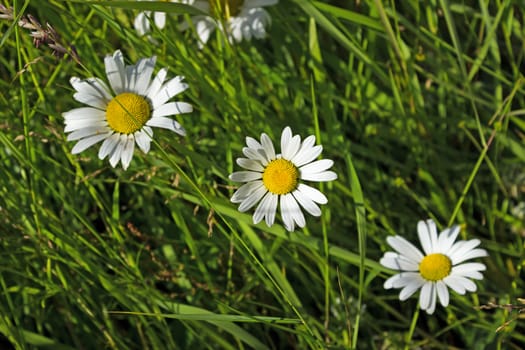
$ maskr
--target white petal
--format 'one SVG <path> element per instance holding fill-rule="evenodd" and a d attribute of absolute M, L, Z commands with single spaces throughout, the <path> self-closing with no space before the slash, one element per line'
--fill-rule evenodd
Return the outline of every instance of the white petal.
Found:
<path fill-rule="evenodd" d="M 105 60 L 105 64 L 106 74 L 109 81 L 112 89 L 117 94 L 123 93 L 127 85 L 126 78 L 126 71 L 123 56 L 120 50 L 116 50 L 113 56 L 106 56 Z"/>
<path fill-rule="evenodd" d="M 387 243 L 395 250 L 401 255 L 412 261 L 417 264 L 419 264 L 423 258 L 423 253 L 411 243 L 401 236 L 397 235 L 395 236 L 391 236 L 387 237 Z"/>
<path fill-rule="evenodd" d="M 243 200 L 238 209 L 240 212 L 244 212 L 252 207 L 266 194 L 267 190 L 264 186 L 262 186 L 258 188 Z"/>
<path fill-rule="evenodd" d="M 141 12 L 135 17 L 134 22 L 134 27 L 139 35 L 139 36 L 143 36 L 146 33 L 150 31 L 150 26 L 149 19 L 146 17 L 149 16 L 149 11 L 145 12 Z"/>
<path fill-rule="evenodd" d="M 483 278 L 483 274 L 478 271 L 465 271 L 467 272 L 459 273 L 453 272 L 453 275 L 456 277 L 462 277 L 472 279 L 482 280 Z"/>
<path fill-rule="evenodd" d="M 261 144 L 268 160 L 272 160 L 276 158 L 276 156 L 273 144 L 270 138 L 264 132 L 261 136 Z"/>
<path fill-rule="evenodd" d="M 452 289 L 459 294 L 465 294 L 466 291 L 470 291 L 473 292 L 477 289 L 475 283 L 468 279 L 463 277 L 450 275 L 443 279 L 444 283 Z"/>
<path fill-rule="evenodd" d="M 476 284 L 472 281 L 466 278 L 462 281 L 462 282 L 465 289 L 470 292 L 474 292 L 478 289 L 477 288 Z"/>
<path fill-rule="evenodd" d="M 413 276 L 410 281 L 406 283 L 405 287 L 401 290 L 399 294 L 399 298 L 401 301 L 405 301 L 424 285 L 425 283 L 424 279 L 422 279 L 418 274 L 417 276 Z"/>
<path fill-rule="evenodd" d="M 418 264 L 412 260 L 408 259 L 403 256 L 393 252 L 386 252 L 380 261 L 380 264 L 388 268 L 396 270 L 407 271 L 419 271 L 419 264 Z"/>
<path fill-rule="evenodd" d="M 73 141 L 88 137 L 99 134 L 107 134 L 113 132 L 107 127 L 87 127 L 74 131 L 66 136 L 68 141 Z"/>
<path fill-rule="evenodd" d="M 254 224 L 257 224 L 265 217 L 266 213 L 265 202 L 271 193 L 269 192 L 264 195 L 264 196 L 257 206 L 255 210 L 252 218 Z"/>
<path fill-rule="evenodd" d="M 134 133 L 135 139 L 135 140 L 138 146 L 144 153 L 148 153 L 150 149 L 151 138 L 152 139 L 147 130 L 142 130 L 149 127 L 142 127 L 144 128 L 138 131 Z"/>
<path fill-rule="evenodd" d="M 305 227 L 305 218 L 296 201 L 291 194 L 280 195 L 281 217 L 282 215 L 285 226 L 288 231 L 293 231 L 295 226 L 294 221 L 300 227 Z"/>
<path fill-rule="evenodd" d="M 299 169 L 302 175 L 317 174 L 323 172 L 333 166 L 333 161 L 329 159 L 321 159 L 308 164 L 303 166 Z"/>
<path fill-rule="evenodd" d="M 96 121 L 90 120 L 83 119 L 79 120 L 76 120 L 68 121 L 65 126 L 64 131 L 66 133 L 87 128 L 91 128 L 108 129 L 108 124 L 106 120 L 100 120 Z"/>
<path fill-rule="evenodd" d="M 247 14 L 245 15 L 241 15 L 244 17 L 241 25 L 242 35 L 243 38 L 248 41 L 252 39 L 253 34 L 252 36 L 251 22 L 252 18 L 250 17 L 246 11 L 243 12 Z"/>
<path fill-rule="evenodd" d="M 306 151 L 312 148 L 318 148 L 318 146 L 313 147 L 316 139 L 314 135 L 310 135 L 303 140 L 300 151 Z"/>
<path fill-rule="evenodd" d="M 449 293 L 446 284 L 442 281 L 436 281 L 436 287 L 437 295 L 441 304 L 443 307 L 447 307 L 449 303 Z"/>
<path fill-rule="evenodd" d="M 147 126 L 143 126 L 141 130 L 144 133 L 152 139 L 154 134 L 152 128 Z"/>
<path fill-rule="evenodd" d="M 436 288 L 437 287 L 433 286 L 431 297 L 431 303 L 429 307 L 425 310 L 429 316 L 430 315 L 433 314 L 436 308 L 437 301 L 437 297 Z"/>
<path fill-rule="evenodd" d="M 488 255 L 485 249 L 473 249 L 481 243 L 479 239 L 473 239 L 468 241 L 460 241 L 455 244 L 450 251 L 448 255 L 451 259 L 453 265 L 455 265 L 472 258 L 483 257 Z"/>
<path fill-rule="evenodd" d="M 255 160 L 246 158 L 236 158 L 236 163 L 243 168 L 254 171 L 259 172 L 263 172 L 264 168 L 261 164 L 261 163 Z"/>
<path fill-rule="evenodd" d="M 121 156 L 125 146 L 127 138 L 126 135 L 122 134 L 120 136 L 119 134 L 119 139 L 115 148 L 112 152 L 109 159 L 110 165 L 114 168 L 118 163 L 121 158 Z"/>
<path fill-rule="evenodd" d="M 107 103 L 111 100 L 111 96 L 107 90 L 107 88 L 103 82 L 96 78 L 90 78 L 85 80 L 81 80 L 73 76 L 70 81 L 72 85 L 77 91 L 73 96 L 74 99 L 82 103 L 101 110 L 105 110 Z"/>
<path fill-rule="evenodd" d="M 62 116 L 64 117 L 66 124 L 71 121 L 86 119 L 92 120 L 96 121 L 105 119 L 105 111 L 96 108 L 88 107 L 77 108 L 63 113 Z"/>
<path fill-rule="evenodd" d="M 192 112 L 193 108 L 191 104 L 184 102 L 170 102 L 172 103 L 167 103 L 160 106 L 153 110 L 152 117 L 161 117 L 174 115 L 179 114 Z"/>
<path fill-rule="evenodd" d="M 451 269 L 451 275 L 472 278 L 481 280 L 484 276 L 478 271 L 482 271 L 486 270 L 486 266 L 481 263 L 467 263 L 455 266 Z"/>
<path fill-rule="evenodd" d="M 426 255 L 430 254 L 435 253 L 435 249 L 437 248 L 437 229 L 435 223 L 430 219 L 426 221 L 419 221 L 417 226 L 418 234 L 422 247 Z"/>
<path fill-rule="evenodd" d="M 105 139 L 102 145 L 99 150 L 98 155 L 99 159 L 103 159 L 114 150 L 116 146 L 120 139 L 120 134 L 116 133 Z"/>
<path fill-rule="evenodd" d="M 277 209 L 278 200 L 278 196 L 271 194 L 268 205 L 268 209 L 265 221 L 268 227 L 272 226 L 275 220 L 275 217 Z"/>
<path fill-rule="evenodd" d="M 292 135 L 291 128 L 288 126 L 284 128 L 281 135 L 281 152 L 285 149 L 290 142 Z"/>
<path fill-rule="evenodd" d="M 318 216 L 317 217 L 321 215 L 321 210 L 318 205 L 302 192 L 298 190 L 294 190 L 292 194 L 300 205 L 309 213 L 314 216 Z"/>
<path fill-rule="evenodd" d="M 112 99 L 109 89 L 105 83 L 101 79 L 97 78 L 89 78 L 82 80 L 76 77 L 72 77 L 70 80 L 70 83 L 77 92 L 77 94 L 84 95 L 89 95 L 103 100 L 107 102 Z"/>
<path fill-rule="evenodd" d="M 323 193 L 316 189 L 310 186 L 303 184 L 299 184 L 296 191 L 300 191 L 303 195 L 307 197 L 313 201 L 319 204 L 326 204 L 328 201 L 326 197 Z"/>
<path fill-rule="evenodd" d="M 166 13 L 162 12 L 154 12 L 154 20 L 155 24 L 159 29 L 163 29 L 165 27 L 166 19 Z"/>
<path fill-rule="evenodd" d="M 261 143 L 260 143 L 255 139 L 251 137 L 247 136 L 246 139 L 246 143 L 248 147 L 254 150 L 262 149 L 263 147 Z"/>
<path fill-rule="evenodd" d="M 439 234 L 438 241 L 439 253 L 448 254 L 456 239 L 460 231 L 460 227 L 457 225 L 454 226 L 446 229 L 442 232 Z"/>
<path fill-rule="evenodd" d="M 240 172 L 235 172 L 231 174 L 230 174 L 229 178 L 231 181 L 238 182 L 247 182 L 255 180 L 262 179 L 262 175 L 260 172 L 246 171 L 238 171 Z"/>
<path fill-rule="evenodd" d="M 288 202 L 284 197 L 286 196 L 280 196 L 280 206 L 283 223 L 286 229 L 290 232 L 294 230 L 294 221 L 291 215 L 289 208 L 287 206 Z"/>
<path fill-rule="evenodd" d="M 304 150 L 301 149 L 291 161 L 298 167 L 301 167 L 302 165 L 310 163 L 320 155 L 322 151 L 323 147 L 319 145 L 317 146 L 308 148 Z M 315 136 L 314 139 L 315 141 Z M 304 141 L 303 144 L 304 146 Z"/>
<path fill-rule="evenodd" d="M 402 288 L 407 286 L 411 284 L 421 284 L 421 281 L 425 282 L 424 281 L 419 273 L 413 272 L 402 272 L 391 277 L 385 281 L 384 285 L 385 289 L 396 288 Z"/>
<path fill-rule="evenodd" d="M 263 39 L 266 35 L 266 29 L 271 23 L 271 18 L 267 11 L 261 8 L 256 8 L 248 10 L 248 17 L 246 21 L 249 25 L 250 35 L 258 39 Z"/>
<path fill-rule="evenodd" d="M 127 135 L 127 140 L 125 144 L 124 145 L 121 157 L 121 162 L 124 170 L 126 170 L 128 167 L 131 161 L 133 154 L 135 141 L 133 135 Z"/>
<path fill-rule="evenodd" d="M 152 101 L 152 105 L 153 109 L 155 109 L 167 102 L 171 98 L 184 91 L 188 88 L 188 84 L 181 82 L 185 78 L 181 76 L 177 76 L 164 84 L 154 96 L 150 96 Z"/>
<path fill-rule="evenodd" d="M 217 26 L 215 22 L 211 18 L 203 16 L 194 16 L 193 20 L 195 24 L 195 28 L 198 36 L 200 40 L 200 45 L 201 43 L 205 44 L 208 40 L 213 30 L 215 30 L 216 26 Z"/>
<path fill-rule="evenodd" d="M 149 89 L 149 85 L 155 64 L 156 60 L 156 56 L 152 56 L 154 57 L 141 59 L 134 65 L 128 66 L 129 71 L 128 90 L 136 93 L 142 96 L 145 96 L 148 89 Z"/>
<path fill-rule="evenodd" d="M 293 158 L 297 153 L 298 151 L 300 146 L 301 140 L 299 135 L 294 135 L 290 140 L 281 150 L 283 158 L 289 160 Z"/>
<path fill-rule="evenodd" d="M 452 247 L 448 253 L 449 257 L 454 255 L 458 252 L 461 253 L 457 255 L 461 255 L 467 251 L 473 249 L 481 243 L 479 239 L 475 239 L 471 240 L 467 240 L 469 241 L 462 240 L 455 243 Z"/>
<path fill-rule="evenodd" d="M 185 136 L 186 132 L 184 128 L 176 121 L 173 119 L 165 117 L 153 117 L 147 121 L 145 125 L 152 127 L 157 127 L 167 129 L 177 133 L 183 136 Z"/>
<path fill-rule="evenodd" d="M 93 107 L 101 109 L 105 109 L 107 105 L 107 101 L 101 98 L 91 95 L 84 95 L 80 93 L 75 93 L 73 96 L 74 99 L 79 102 Z"/>
<path fill-rule="evenodd" d="M 387 279 L 384 283 L 384 288 L 386 289 L 397 288 L 401 288 L 406 286 L 412 283 L 414 279 L 418 278 L 421 279 L 419 273 L 409 272 L 401 272 L 403 273 L 396 274 Z"/>
<path fill-rule="evenodd" d="M 233 195 L 230 200 L 234 203 L 239 203 L 243 201 L 245 199 L 252 193 L 258 189 L 264 186 L 262 182 L 263 181 L 253 181 L 245 184 L 240 187 Z"/>
<path fill-rule="evenodd" d="M 153 100 L 153 97 L 157 95 L 167 75 L 167 69 L 162 67 L 152 81 L 146 95 L 148 99 Z"/>
<path fill-rule="evenodd" d="M 232 43 L 237 42 L 237 43 L 242 41 L 243 37 L 247 40 L 251 40 L 251 33 L 245 25 L 245 18 L 237 17 L 231 17 L 228 22 L 229 28 L 227 32 L 228 40 Z M 241 12 L 238 16 L 242 16 Z"/>
<path fill-rule="evenodd" d="M 484 257 L 488 256 L 487 250 L 478 248 L 479 249 L 474 249 L 467 252 L 459 258 L 458 259 L 459 254 L 454 254 L 454 259 L 450 259 L 453 261 L 453 264 L 458 264 L 464 261 L 475 258 Z"/>
<path fill-rule="evenodd" d="M 251 159 L 258 160 L 265 167 L 268 163 L 268 158 L 267 158 L 265 153 L 262 149 L 256 150 L 251 148 L 245 147 L 244 147 L 242 151 L 245 156 Z"/>
<path fill-rule="evenodd" d="M 73 154 L 77 154 L 81 152 L 95 144 L 108 137 L 109 133 L 105 134 L 103 134 L 95 135 L 81 139 L 73 148 L 71 152 Z"/>
<path fill-rule="evenodd" d="M 421 289 L 420 296 L 420 305 L 421 309 L 426 310 L 427 314 L 431 314 L 433 313 L 435 309 L 436 299 L 436 289 L 434 283 L 430 282 L 426 282 L 422 287 Z"/>
<path fill-rule="evenodd" d="M 397 279 L 399 279 L 400 275 L 399 277 L 400 274 L 395 274 L 397 275 L 392 276 L 385 281 L 384 283 L 384 287 L 385 289 L 389 289 L 394 288 L 393 285 L 393 281 Z"/>
<path fill-rule="evenodd" d="M 311 181 L 321 182 L 332 181 L 336 179 L 337 179 L 337 175 L 335 172 L 331 171 L 324 171 L 326 172 L 317 173 L 313 173 L 303 174 L 302 171 L 300 177 L 302 180 Z"/>
<path fill-rule="evenodd" d="M 278 196 L 269 192 L 263 197 L 263 198 L 257 207 L 253 216 L 253 220 L 254 224 L 256 224 L 266 217 L 265 221 L 268 227 L 271 227 L 274 223 L 278 200 Z"/>

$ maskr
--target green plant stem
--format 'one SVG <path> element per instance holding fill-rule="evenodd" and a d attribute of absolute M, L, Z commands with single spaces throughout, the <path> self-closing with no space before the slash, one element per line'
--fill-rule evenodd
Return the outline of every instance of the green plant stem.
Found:
<path fill-rule="evenodd" d="M 419 315 L 420 311 L 419 302 L 415 309 L 409 330 L 406 336 L 405 350 L 409 350 L 410 346 L 417 322 Z"/>
<path fill-rule="evenodd" d="M 452 226 L 464 200 L 473 182 L 475 177 L 479 170 L 482 163 L 485 158 L 490 147 L 495 138 L 498 131 L 496 127 L 492 130 L 490 137 L 484 144 L 482 151 L 475 164 L 473 170 L 472 170 L 459 199 L 448 222 L 448 227 Z M 500 118 L 500 123 L 507 115 L 507 109 L 510 108 L 513 99 L 523 82 L 522 78 L 516 82 L 513 90 L 505 100 L 502 106 L 499 110 Z"/>
<path fill-rule="evenodd" d="M 366 221 L 364 200 L 362 191 L 358 176 L 352 162 L 350 155 L 346 154 L 346 162 L 348 165 L 350 177 L 350 184 L 353 196 L 357 224 L 358 238 L 359 254 L 360 258 L 359 263 L 359 278 L 358 301 L 358 307 L 354 327 L 354 332 L 352 338 L 352 349 L 356 349 L 360 323 L 361 311 L 365 286 L 364 279 L 366 252 L 366 238 L 367 234 L 366 227 Z"/>

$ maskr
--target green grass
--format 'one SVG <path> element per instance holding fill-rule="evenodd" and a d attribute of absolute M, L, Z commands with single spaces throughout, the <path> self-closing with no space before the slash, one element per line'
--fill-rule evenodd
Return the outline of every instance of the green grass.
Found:
<path fill-rule="evenodd" d="M 230 46 L 215 33 L 201 51 L 196 45 L 195 32 L 177 30 L 188 9 L 167 4 L 114 1 L 16 0 L 2 3 L 15 7 L 17 16 L 31 14 L 42 24 L 49 23 L 61 37 L 63 45 L 75 47 L 80 61 L 54 57 L 49 46 L 34 47 L 29 31 L 4 18 L 0 22 L 0 349 L 344 349 L 519 349 L 525 346 L 525 321 L 518 319 L 497 333 L 495 329 L 518 314 L 508 308 L 478 309 L 481 304 L 518 304 L 517 298 L 525 297 L 524 266 L 525 141 L 524 30 L 525 5 L 518 1 L 284 1 L 267 8 L 273 19 L 268 38 Z M 62 113 L 82 105 L 74 100 L 69 78 L 105 77 L 103 58 L 120 48 L 130 65 L 143 57 L 157 56 L 157 68 L 169 67 L 169 77 L 183 74 L 190 88 L 175 99 L 192 103 L 194 112 L 176 117 L 188 132 L 186 138 L 157 128 L 151 152 L 145 155 L 137 149 L 128 171 L 97 158 L 98 145 L 78 155 L 70 155 L 74 143 L 66 141 Z M 323 146 L 322 158 L 334 159 L 338 180 L 318 186 L 329 199 L 320 219 L 308 215 L 306 229 L 286 232 L 278 214 L 275 226 L 252 225 L 253 210 L 241 214 L 229 200 L 237 184 L 228 180 L 248 136 L 257 138 L 265 131 L 276 143 L 285 125 L 304 138 L 312 133 Z M 377 263 L 387 249 L 386 237 L 398 233 L 417 243 L 416 222 L 432 217 L 441 229 L 456 224 L 464 225 L 461 239 L 479 238 L 490 256 L 480 260 L 488 266 L 477 292 L 461 296 L 451 292 L 451 304 L 430 315 L 417 311 L 417 297 L 400 303 L 397 290 L 385 290 L 382 283 L 393 273 Z M 170 10 L 166 29 L 153 31 L 156 44 L 136 34 L 132 22 L 139 9 L 160 9 Z"/>

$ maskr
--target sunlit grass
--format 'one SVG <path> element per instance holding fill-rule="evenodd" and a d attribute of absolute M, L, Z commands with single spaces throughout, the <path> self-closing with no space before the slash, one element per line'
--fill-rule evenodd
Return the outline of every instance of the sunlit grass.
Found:
<path fill-rule="evenodd" d="M 55 349 L 198 349 L 202 348 L 309 349 L 333 348 L 382 349 L 414 348 L 519 349 L 525 345 L 524 320 L 516 318 L 524 295 L 525 175 L 524 70 L 524 7 L 514 2 L 351 2 L 282 1 L 266 8 L 273 20 L 266 39 L 230 45 L 217 30 L 200 50 L 193 27 L 181 32 L 179 26 L 191 17 L 186 7 L 170 3 L 110 1 L 3 1 L 3 5 L 14 8 L 14 19 L 0 19 L 0 235 L 0 348 L 30 349 L 45 346 Z M 98 146 L 72 156 L 73 142 L 67 142 L 62 113 L 82 106 L 74 100 L 69 78 L 104 77 L 104 58 L 120 48 L 129 64 L 156 54 L 158 69 L 168 66 L 168 77 L 183 75 L 190 88 L 176 98 L 193 104 L 193 113 L 175 116 L 188 132 L 185 138 L 158 128 L 148 155 L 137 149 L 127 171 L 97 158 Z M 241 214 L 230 199 L 239 184 L 229 180 L 249 136 L 257 138 L 264 132 L 276 143 L 286 125 L 302 136 L 315 135 L 326 159 L 333 159 L 337 181 L 313 185 L 329 198 L 319 218 L 307 215 L 305 228 L 287 232 L 278 213 L 274 226 L 252 223 L 253 209 Z M 441 230 L 454 224 L 463 225 L 459 239 L 479 238 L 490 257 L 476 260 L 488 266 L 476 292 L 461 296 L 452 292 L 449 307 L 438 306 L 433 316 L 419 311 L 416 296 L 400 303 L 397 290 L 384 290 L 383 283 L 393 272 L 377 263 L 388 247 L 385 237 L 396 234 L 415 240 L 417 221 L 431 217 Z M 132 27 L 135 14 L 146 9 L 169 11 L 165 28 L 140 38 Z M 30 30 L 17 25 L 29 13 L 45 28 L 47 22 L 59 36 L 58 49 L 44 42 L 36 48 Z"/>

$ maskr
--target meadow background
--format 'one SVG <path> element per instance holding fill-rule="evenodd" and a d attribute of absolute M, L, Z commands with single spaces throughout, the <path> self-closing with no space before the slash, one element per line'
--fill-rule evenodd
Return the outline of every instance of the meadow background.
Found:
<path fill-rule="evenodd" d="M 29 31 L 6 19 L 0 20 L 0 349 L 333 349 L 519 349 L 525 346 L 525 320 L 515 320 L 497 333 L 498 327 L 519 314 L 508 307 L 480 310 L 478 305 L 518 303 L 517 298 L 525 297 L 524 264 L 525 210 L 525 90 L 523 74 L 525 54 L 524 4 L 521 0 L 437 1 L 283 1 L 267 9 L 273 19 L 267 39 L 228 45 L 215 33 L 202 50 L 197 47 L 194 30 L 179 32 L 178 26 L 187 16 L 171 5 L 166 29 L 151 32 L 155 43 L 137 35 L 132 26 L 139 4 L 110 1 L 1 1 L 19 16 L 31 15 L 56 29 L 65 45 L 74 45 L 80 61 L 54 57 L 48 45 L 34 46 Z M 98 146 L 71 156 L 72 143 L 65 140 L 62 112 L 82 106 L 73 99 L 70 76 L 105 78 L 103 58 L 121 49 L 129 64 L 156 54 L 158 69 L 169 66 L 169 77 L 184 75 L 190 88 L 175 99 L 192 103 L 194 112 L 176 118 L 187 130 L 186 138 L 164 130 L 156 130 L 151 152 L 145 155 L 137 149 L 127 172 L 97 158 Z M 307 216 L 307 228 L 286 233 L 278 216 L 275 226 L 252 225 L 251 212 L 241 214 L 229 200 L 237 184 L 228 180 L 247 136 L 258 138 L 265 131 L 276 143 L 285 125 L 304 138 L 313 133 L 324 147 L 323 158 L 334 159 L 338 180 L 318 186 L 329 199 L 320 218 Z M 435 314 L 418 313 L 416 297 L 400 303 L 397 290 L 383 290 L 383 282 L 393 273 L 377 263 L 387 249 L 386 236 L 400 234 L 417 244 L 416 221 L 432 217 L 442 229 L 455 223 L 462 225 L 461 239 L 479 238 L 490 256 L 479 260 L 488 266 L 477 292 L 462 297 L 452 292 L 449 308 L 437 307 Z"/>

